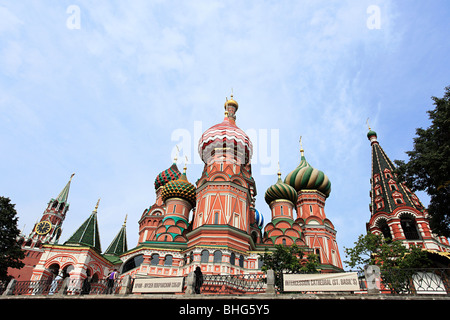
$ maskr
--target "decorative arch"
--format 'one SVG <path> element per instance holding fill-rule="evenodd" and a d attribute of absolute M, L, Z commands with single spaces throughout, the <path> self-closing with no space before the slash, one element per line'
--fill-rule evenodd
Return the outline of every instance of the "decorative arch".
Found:
<path fill-rule="evenodd" d="M 216 172 L 211 175 L 210 181 L 225 181 L 229 180 L 228 176 L 227 175 L 222 173 L 223 172 Z"/>
<path fill-rule="evenodd" d="M 66 267 L 66 266 L 70 264 L 74 265 L 78 264 L 78 262 L 76 258 L 72 255 L 68 254 L 57 254 L 54 256 L 50 258 L 52 259 L 47 260 L 44 265 L 44 269 L 48 269 L 51 264 L 56 263 L 60 266 L 60 269 L 62 269 Z M 61 262 L 57 260 L 62 257 L 67 258 L 69 261 L 66 260 L 64 263 L 61 263 Z"/>

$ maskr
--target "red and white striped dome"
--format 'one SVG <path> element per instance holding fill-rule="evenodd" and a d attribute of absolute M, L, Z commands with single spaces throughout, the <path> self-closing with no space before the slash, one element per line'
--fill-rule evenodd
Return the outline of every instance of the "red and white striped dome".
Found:
<path fill-rule="evenodd" d="M 234 159 L 239 164 L 248 164 L 252 156 L 252 144 L 248 136 L 243 130 L 236 126 L 234 119 L 230 118 L 226 115 L 223 122 L 215 125 L 205 131 L 199 141 L 198 151 L 201 158 L 206 164 L 221 159 L 229 160 Z"/>

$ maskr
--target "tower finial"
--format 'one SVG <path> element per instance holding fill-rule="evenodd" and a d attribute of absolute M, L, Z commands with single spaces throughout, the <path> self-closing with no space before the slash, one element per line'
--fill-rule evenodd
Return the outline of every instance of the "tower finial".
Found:
<path fill-rule="evenodd" d="M 124 227 L 126 225 L 127 219 L 128 214 L 126 214 L 123 225 Z"/>
<path fill-rule="evenodd" d="M 97 213 L 97 211 L 99 204 L 101 198 L 99 198 L 97 202 L 95 207 L 94 212 Z"/>
<path fill-rule="evenodd" d="M 277 173 L 279 181 L 281 179 L 281 175 L 280 164 L 278 160 L 278 173 Z"/>
<path fill-rule="evenodd" d="M 300 136 L 299 140 L 300 146 L 300 150 L 302 158 L 304 155 L 304 150 L 302 144 L 302 136 Z"/>
<path fill-rule="evenodd" d="M 183 173 L 185 174 L 187 169 L 187 165 L 188 159 L 186 154 L 185 156 L 185 164 L 183 170 L 185 171 Z"/>
<path fill-rule="evenodd" d="M 367 118 L 366 123 L 368 127 L 369 132 L 371 129 L 371 128 L 369 124 L 369 118 Z"/>
<path fill-rule="evenodd" d="M 70 183 L 73 177 L 74 177 L 75 173 L 73 173 L 70 178 L 69 181 Z"/>
<path fill-rule="evenodd" d="M 177 163 L 179 151 L 179 148 L 177 144 L 176 146 L 176 150 L 177 148 L 176 154 L 174 158 L 174 163 Z"/>

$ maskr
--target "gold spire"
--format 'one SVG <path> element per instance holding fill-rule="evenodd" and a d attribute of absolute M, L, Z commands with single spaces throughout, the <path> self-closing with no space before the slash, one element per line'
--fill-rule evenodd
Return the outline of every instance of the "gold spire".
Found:
<path fill-rule="evenodd" d="M 188 159 L 186 154 L 185 156 L 185 161 L 186 159 L 185 164 L 183 170 L 184 170 L 183 173 L 186 174 L 187 166 Z"/>
<path fill-rule="evenodd" d="M 97 211 L 99 204 L 101 198 L 99 198 L 96 204 L 95 208 L 93 212 L 97 213 Z"/>
<path fill-rule="evenodd" d="M 278 174 L 277 172 L 278 176 L 278 179 L 281 179 L 281 175 L 280 164 L 278 160 Z"/>
<path fill-rule="evenodd" d="M 176 154 L 174 158 L 174 163 L 177 163 L 179 151 L 179 148 L 177 144 L 176 146 L 176 150 L 177 148 Z"/>
<path fill-rule="evenodd" d="M 127 219 L 128 214 L 126 214 L 123 225 L 124 227 L 126 225 Z"/>
<path fill-rule="evenodd" d="M 371 129 L 371 128 L 369 124 L 369 118 L 367 118 L 366 123 L 368 127 L 369 132 Z"/>
<path fill-rule="evenodd" d="M 74 177 L 75 173 L 73 173 L 70 178 L 69 181 L 70 183 L 73 177 Z"/>
<path fill-rule="evenodd" d="M 302 137 L 301 135 L 299 140 L 300 146 L 301 157 L 302 156 L 304 156 L 304 150 L 302 144 Z"/>

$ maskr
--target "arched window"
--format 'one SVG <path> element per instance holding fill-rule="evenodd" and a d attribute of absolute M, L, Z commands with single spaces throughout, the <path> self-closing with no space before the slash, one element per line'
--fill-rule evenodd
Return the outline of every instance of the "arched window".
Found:
<path fill-rule="evenodd" d="M 231 265 L 235 265 L 235 261 L 236 257 L 234 251 L 232 254 L 231 252 L 230 259 L 230 263 Z"/>
<path fill-rule="evenodd" d="M 143 255 L 142 254 L 133 257 L 127 260 L 124 264 L 121 272 L 124 273 L 135 268 L 140 266 L 142 263 L 144 259 Z"/>
<path fill-rule="evenodd" d="M 164 262 L 164 266 L 172 266 L 173 260 L 173 256 L 171 255 L 166 255 L 165 258 Z"/>
<path fill-rule="evenodd" d="M 380 229 L 382 233 L 384 238 L 387 239 L 392 239 L 391 232 L 389 227 L 385 219 L 378 221 L 378 226 Z"/>
<path fill-rule="evenodd" d="M 222 261 L 222 252 L 220 250 L 216 250 L 214 253 L 214 258 L 213 262 L 216 263 L 221 263 Z"/>
<path fill-rule="evenodd" d="M 321 260 L 320 249 L 315 249 L 315 254 L 316 254 L 318 258 L 318 262 L 321 263 Z"/>
<path fill-rule="evenodd" d="M 209 259 L 209 251 L 207 250 L 203 250 L 201 253 L 201 263 L 208 263 Z"/>
<path fill-rule="evenodd" d="M 419 234 L 417 230 L 416 222 L 414 218 L 408 215 L 403 215 L 400 219 L 401 225 L 406 239 L 409 240 L 419 240 L 420 238 Z"/>
<path fill-rule="evenodd" d="M 151 265 L 154 266 L 158 265 L 159 263 L 159 254 L 155 253 L 156 254 L 152 254 L 151 259 Z"/>
<path fill-rule="evenodd" d="M 214 214 L 214 224 L 219 224 L 219 212 L 216 211 Z"/>
<path fill-rule="evenodd" d="M 242 255 L 240 255 L 239 260 L 239 267 L 243 268 L 244 266 L 244 256 Z"/>

